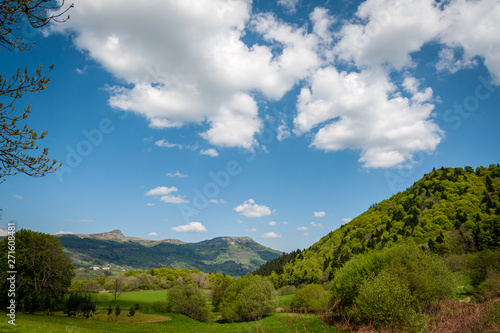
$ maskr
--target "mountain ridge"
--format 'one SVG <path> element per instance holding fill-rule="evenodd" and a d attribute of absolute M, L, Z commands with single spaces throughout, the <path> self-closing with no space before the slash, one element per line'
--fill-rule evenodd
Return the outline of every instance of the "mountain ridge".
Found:
<path fill-rule="evenodd" d="M 234 276 L 241 276 L 251 272 L 269 260 L 278 257 L 282 252 L 263 246 L 248 236 L 240 237 L 222 236 L 194 243 L 186 243 L 179 240 L 169 239 L 157 241 L 125 236 L 119 229 L 108 232 L 93 234 L 66 234 L 56 235 L 60 240 L 65 252 L 73 261 L 76 267 L 104 266 L 114 265 L 132 269 L 147 269 L 153 267 L 164 267 L 184 269 L 196 269 L 207 273 L 215 271 Z"/>

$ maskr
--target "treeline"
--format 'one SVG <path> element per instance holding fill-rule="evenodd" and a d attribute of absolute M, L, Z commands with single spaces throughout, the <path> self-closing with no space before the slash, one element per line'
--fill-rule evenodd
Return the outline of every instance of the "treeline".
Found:
<path fill-rule="evenodd" d="M 93 293 L 102 291 L 117 292 L 140 290 L 158 290 L 169 289 L 178 285 L 191 284 L 203 289 L 213 288 L 216 285 L 230 284 L 234 279 L 233 277 L 220 273 L 215 272 L 211 273 L 204 273 L 197 270 L 179 269 L 164 268 L 151 268 L 147 270 L 134 270 L 114 276 L 94 278 L 87 280 L 76 280 L 72 282 L 69 290 L 72 292 L 78 292 Z"/>
<path fill-rule="evenodd" d="M 394 246 L 402 242 L 411 241 L 426 251 L 442 255 L 471 253 L 482 250 L 497 248 L 500 244 L 500 166 L 496 164 L 488 167 L 440 168 L 426 175 L 411 187 L 375 205 L 349 223 L 330 233 L 305 251 L 283 255 L 255 271 L 256 274 L 270 277 L 276 287 L 315 283 L 320 284 L 332 279 L 337 269 L 341 267 L 355 255 Z"/>

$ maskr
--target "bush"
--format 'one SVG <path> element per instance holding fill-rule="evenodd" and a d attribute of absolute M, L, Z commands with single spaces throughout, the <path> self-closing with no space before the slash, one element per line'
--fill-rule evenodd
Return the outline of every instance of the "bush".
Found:
<path fill-rule="evenodd" d="M 455 285 L 455 278 L 439 258 L 424 252 L 415 245 L 399 245 L 394 247 L 354 257 L 337 272 L 332 283 L 332 304 L 338 304 L 333 313 L 334 316 L 345 315 L 353 315 L 359 323 L 371 323 L 375 326 L 397 326 L 403 323 L 410 325 L 414 314 L 427 311 L 435 301 L 450 298 L 454 295 Z"/>
<path fill-rule="evenodd" d="M 95 311 L 97 310 L 97 306 L 95 301 L 90 294 L 70 294 L 67 298 L 64 303 L 64 313 L 71 317 L 72 316 L 84 316 L 87 318 L 94 315 Z"/>
<path fill-rule="evenodd" d="M 417 308 L 415 300 L 405 282 L 385 271 L 378 275 L 374 278 L 365 282 L 360 289 L 359 294 L 356 298 L 354 304 L 355 309 L 354 313 L 359 322 L 371 321 L 375 327 L 400 326 L 408 321 L 416 312 Z"/>
<path fill-rule="evenodd" d="M 292 295 L 296 293 L 297 292 L 297 288 L 294 286 L 286 285 L 288 286 L 284 286 L 277 291 L 278 295 L 281 296 Z"/>
<path fill-rule="evenodd" d="M 298 310 L 312 312 L 319 312 L 322 310 L 326 309 L 328 302 L 328 293 L 321 285 L 311 284 L 297 291 L 292 301 L 291 306 L 293 310 Z"/>
<path fill-rule="evenodd" d="M 230 322 L 237 322 L 258 320 L 267 315 L 273 314 L 278 304 L 277 294 L 272 283 L 268 279 L 255 275 L 249 275 L 238 279 L 228 287 L 224 294 L 223 301 L 221 307 L 222 314 L 225 319 Z"/>
<path fill-rule="evenodd" d="M 208 322 L 211 315 L 210 309 L 200 289 L 193 285 L 185 284 L 176 286 L 167 291 L 167 308 L 169 312 L 184 314 L 193 319 L 203 322 Z"/>

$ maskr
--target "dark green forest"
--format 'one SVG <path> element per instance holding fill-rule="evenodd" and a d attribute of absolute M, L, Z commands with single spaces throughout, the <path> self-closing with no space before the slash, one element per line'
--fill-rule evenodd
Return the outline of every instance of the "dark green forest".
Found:
<path fill-rule="evenodd" d="M 399 243 L 413 242 L 426 251 L 441 255 L 464 254 L 498 248 L 500 244 L 500 166 L 496 164 L 488 167 L 442 168 L 432 171 L 403 192 L 397 193 L 390 198 L 372 206 L 366 211 L 348 223 L 333 231 L 304 251 L 296 251 L 270 261 L 255 271 L 256 274 L 270 277 L 276 286 L 322 283 L 332 279 L 336 270 L 355 255 L 394 246 Z"/>

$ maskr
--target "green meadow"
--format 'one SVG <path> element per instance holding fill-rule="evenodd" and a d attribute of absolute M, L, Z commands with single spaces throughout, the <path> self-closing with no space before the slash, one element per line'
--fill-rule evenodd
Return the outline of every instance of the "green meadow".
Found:
<path fill-rule="evenodd" d="M 235 323 L 218 323 L 215 317 L 219 314 L 214 312 L 214 320 L 209 323 L 202 323 L 180 314 L 164 313 L 155 313 L 148 310 L 153 303 L 165 301 L 166 297 L 166 290 L 154 291 L 125 292 L 120 295 L 115 303 L 113 293 L 106 293 L 94 294 L 98 305 L 98 310 L 94 319 L 87 319 L 80 317 L 69 317 L 61 312 L 57 312 L 50 316 L 42 314 L 16 314 L 16 327 L 7 323 L 7 317 L 0 322 L 0 332 L 114 332 L 204 332 L 211 332 L 215 333 L 224 332 L 284 332 L 341 332 L 331 327 L 322 323 L 317 315 L 301 314 L 278 313 L 255 322 Z M 114 309 L 117 304 L 123 309 L 116 322 L 114 314 L 109 319 L 106 309 L 111 305 Z M 133 317 L 129 317 L 128 308 L 138 303 L 140 308 Z M 289 303 L 290 295 L 280 297 L 280 305 Z"/>

